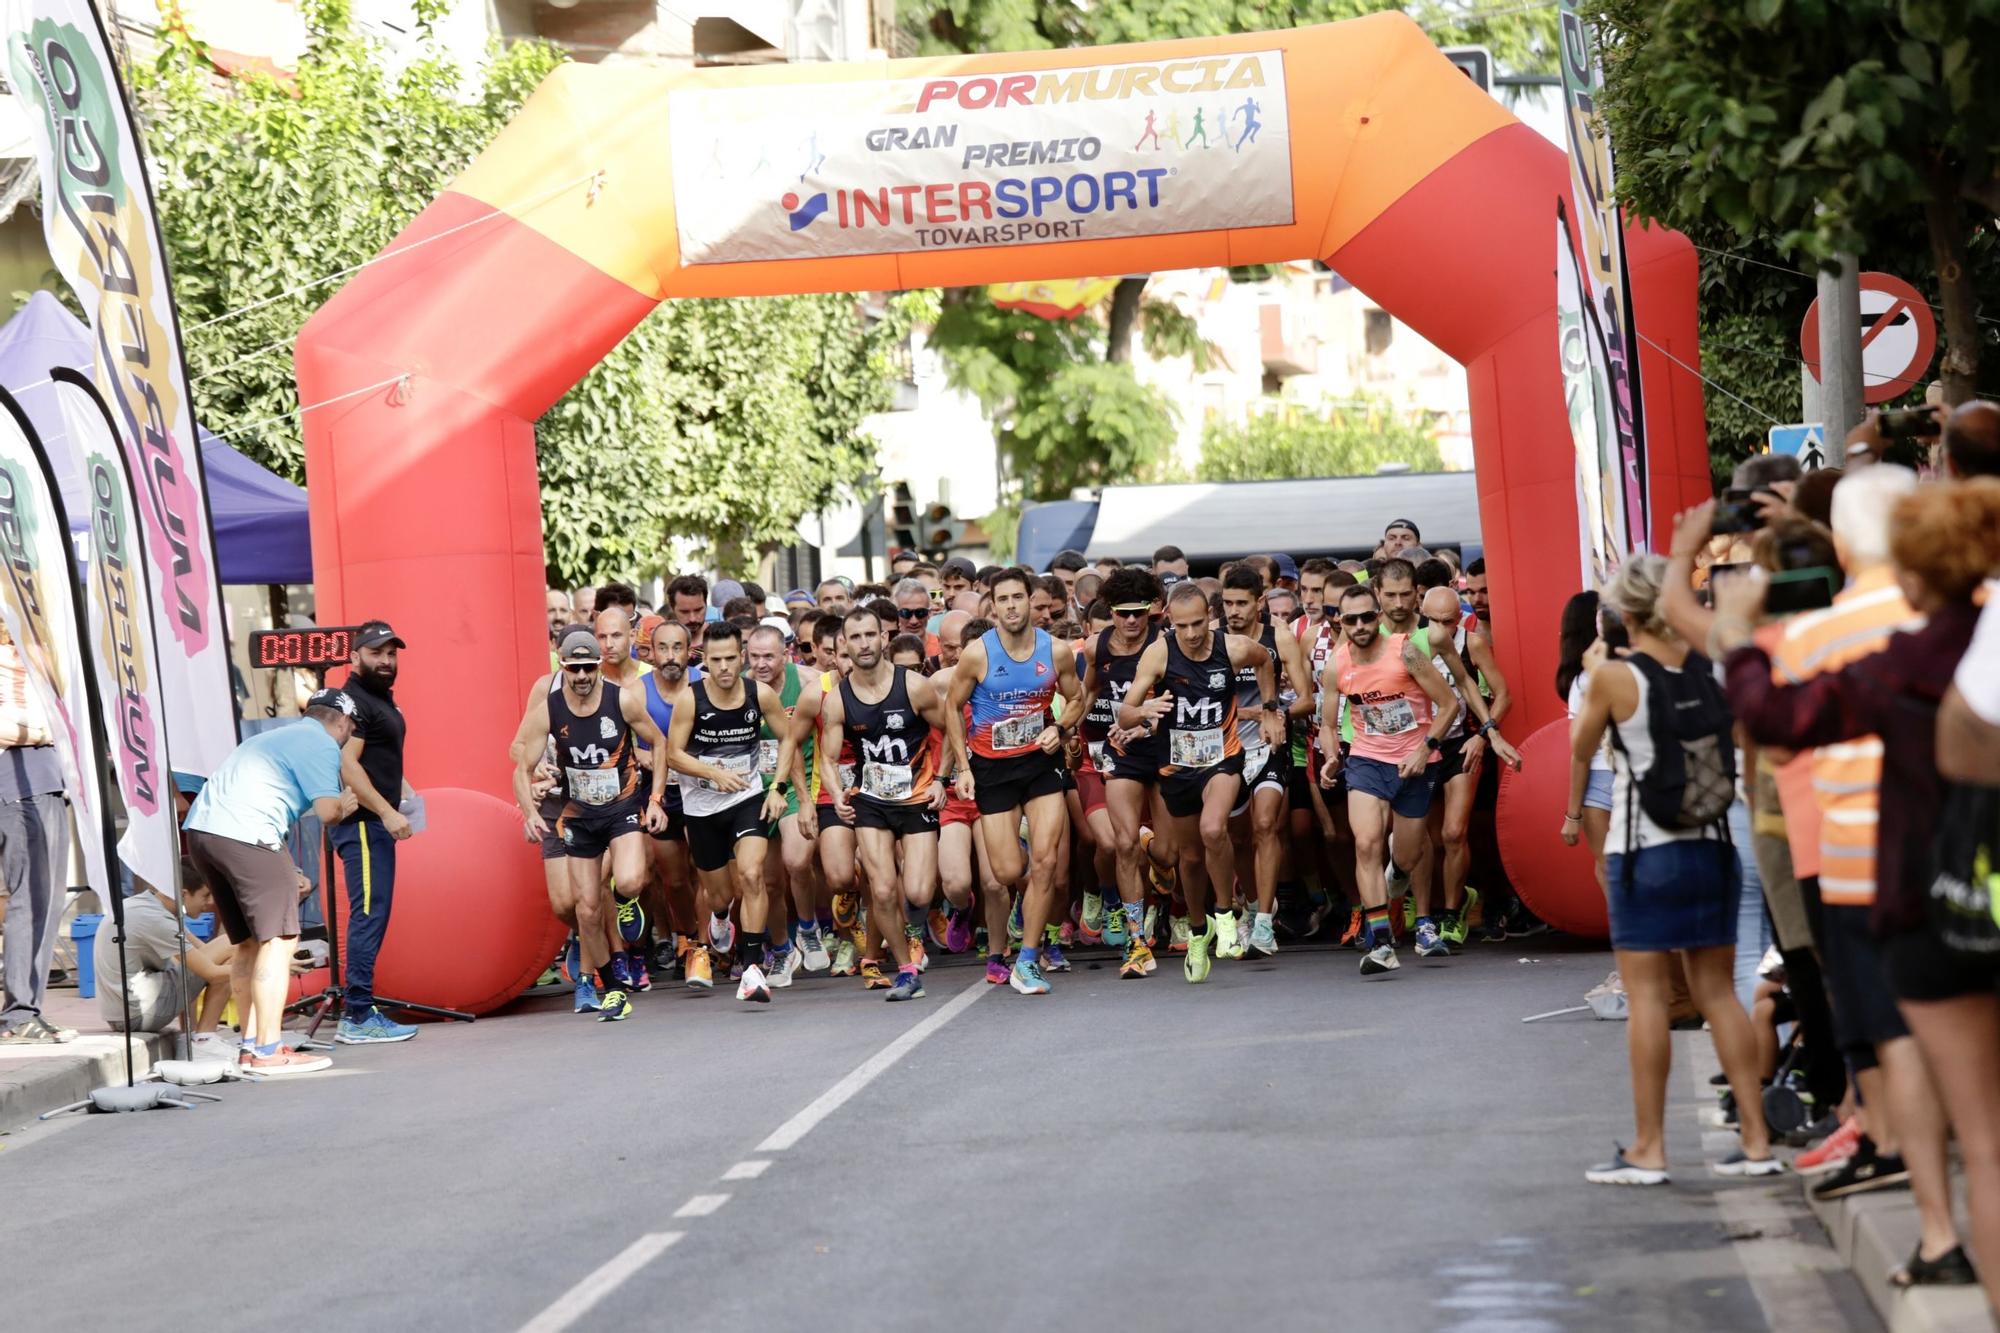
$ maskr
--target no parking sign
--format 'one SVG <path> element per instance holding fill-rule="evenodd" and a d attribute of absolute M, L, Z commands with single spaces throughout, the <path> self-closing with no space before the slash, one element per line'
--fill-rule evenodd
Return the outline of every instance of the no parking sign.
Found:
<path fill-rule="evenodd" d="M 1863 385 L 1864 402 L 1875 405 L 1894 399 L 1918 385 L 1936 350 L 1936 324 L 1930 305 L 1912 285 L 1892 275 L 1873 271 L 1859 274 Z M 1800 340 L 1804 362 L 1815 380 L 1820 380 L 1819 300 L 1815 300 L 1805 315 Z"/>

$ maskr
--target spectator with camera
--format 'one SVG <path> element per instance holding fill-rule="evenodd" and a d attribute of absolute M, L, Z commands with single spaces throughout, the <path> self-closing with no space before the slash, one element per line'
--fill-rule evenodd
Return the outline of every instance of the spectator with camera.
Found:
<path fill-rule="evenodd" d="M 2000 963 L 1955 949 L 1929 927 L 1927 907 L 1933 880 L 1931 836 L 1948 791 L 1936 768 L 1936 712 L 1972 639 L 1978 612 L 1973 598 L 2000 558 L 2000 480 L 1923 487 L 1900 496 L 1886 524 L 1898 588 L 1921 622 L 1889 636 L 1878 651 L 1795 684 L 1774 681 L 1771 658 L 1751 641 L 1750 625 L 1761 614 L 1769 580 L 1757 571 L 1717 589 L 1715 646 L 1725 652 L 1730 697 L 1745 728 L 1763 744 L 1826 749 L 1877 737 L 1882 759 L 1873 894 L 1867 925 L 1881 949 L 1848 953 L 1839 964 L 1857 973 L 1843 982 L 1852 994 L 1856 980 L 1888 986 L 1916 1038 L 1879 1041 L 1893 1123 L 1901 1137 L 1923 1225 L 1918 1249 L 1896 1279 L 1902 1284 L 1972 1281 L 1972 1270 L 1951 1222 L 1939 1088 L 1964 1144 L 1975 1196 L 1975 1236 L 1993 1268 L 2000 1267 L 2000 1142 L 2000 1098 L 1984 1095 L 2000 1071 L 2000 1042 L 1979 1050 L 1981 1031 L 1965 1015 L 1993 1009 Z M 1862 489 L 1861 513 L 1907 486 L 1887 464 L 1854 475 L 1835 492 L 1835 521 L 1858 522 L 1850 488 Z M 1845 953 L 1853 908 L 1827 904 L 1828 937 Z"/>

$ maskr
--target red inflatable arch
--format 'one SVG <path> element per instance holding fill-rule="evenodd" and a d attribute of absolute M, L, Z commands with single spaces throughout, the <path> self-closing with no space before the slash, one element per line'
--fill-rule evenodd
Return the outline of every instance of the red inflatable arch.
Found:
<path fill-rule="evenodd" d="M 411 641 L 401 685 L 414 781 L 508 796 L 505 742 L 546 656 L 543 556 L 533 422 L 661 299 L 970 284 L 1319 258 L 1467 367 L 1497 653 L 1516 686 L 1518 736 L 1560 715 L 1552 684 L 1559 608 L 1578 580 L 1574 463 L 1558 368 L 1551 221 L 1568 182 L 1564 155 L 1465 79 L 1406 17 L 1387 14 L 1311 29 L 1121 47 L 877 63 L 686 71 L 570 65 L 555 72 L 487 152 L 306 325 L 296 355 L 305 426 L 317 589 L 323 620 L 388 616 Z M 1709 487 L 1699 383 L 1654 348 L 1696 365 L 1696 258 L 1680 235 L 1633 227 L 1626 238 L 1646 394 L 1652 513 L 1666 517 Z M 1509 857 L 1515 882 L 1557 924 L 1602 929 L 1602 905 L 1588 876 L 1544 880 Z M 525 845 L 518 893 L 541 892 Z"/>

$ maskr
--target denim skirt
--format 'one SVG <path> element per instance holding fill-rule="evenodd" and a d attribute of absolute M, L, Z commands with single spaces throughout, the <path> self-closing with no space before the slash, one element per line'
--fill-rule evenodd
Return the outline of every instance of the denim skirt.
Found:
<path fill-rule="evenodd" d="M 1607 892 L 1612 942 L 1615 948 L 1650 952 L 1705 949 L 1736 943 L 1740 871 L 1734 847 L 1719 839 L 1678 841 L 1607 856 Z"/>

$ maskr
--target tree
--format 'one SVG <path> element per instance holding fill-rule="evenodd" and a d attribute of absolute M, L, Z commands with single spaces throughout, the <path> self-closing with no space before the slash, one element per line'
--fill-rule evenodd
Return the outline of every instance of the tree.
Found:
<path fill-rule="evenodd" d="M 1821 264 L 1844 252 L 1866 256 L 1897 251 L 1914 225 L 1920 227 L 1938 292 L 1945 343 L 1940 371 L 1947 401 L 1960 402 L 1976 393 L 1983 340 L 1976 307 L 1975 274 L 1994 242 L 1973 224 L 2000 211 L 2000 106 L 1987 92 L 2000 70 L 2000 5 L 1991 0 L 1857 0 L 1837 6 L 1788 4 L 1781 0 L 1595 0 L 1585 7 L 1600 33 L 1606 80 L 1604 107 L 1619 155 L 1621 197 L 1636 211 L 1688 230 L 1720 221 L 1741 241 L 1765 241 L 1783 255 Z"/>
<path fill-rule="evenodd" d="M 1374 473 L 1383 464 L 1402 463 L 1419 472 L 1442 470 L 1442 459 L 1434 436 L 1384 402 L 1369 402 L 1360 409 L 1342 408 L 1323 414 L 1291 407 L 1257 414 L 1242 422 L 1212 421 L 1204 429 L 1197 480 L 1226 481 L 1365 475 Z"/>
<path fill-rule="evenodd" d="M 1134 335 L 1155 358 L 1187 356 L 1203 370 L 1207 351 L 1188 316 L 1167 302 L 1145 300 L 1146 276 L 1123 276 L 1103 306 L 1056 328 L 1032 316 L 994 310 L 980 289 L 946 292 L 943 318 L 933 339 L 952 383 L 977 395 L 997 425 L 1003 457 L 1027 498 L 1056 498 L 1072 485 L 1145 479 L 1167 463 L 1172 417 L 1163 396 L 1139 383 L 1130 370 Z M 1444 45 L 1475 41 L 1491 46 L 1500 62 L 1523 72 L 1553 69 L 1554 15 L 1545 9 L 1505 7 L 1484 15 L 1434 0 L 1400 6 L 1388 0 L 983 0 L 920 0 L 897 7 L 905 47 L 921 54 L 1034 50 L 1293 28 L 1398 8 L 1410 13 Z"/>
<path fill-rule="evenodd" d="M 545 43 L 497 47 L 471 86 L 427 36 L 443 0 L 422 0 L 417 57 L 393 75 L 378 44 L 355 28 L 347 0 L 303 0 L 309 46 L 288 78 L 252 73 L 221 79 L 200 44 L 170 14 L 156 62 L 130 72 L 136 100 L 144 118 L 200 420 L 262 463 L 302 481 L 303 451 L 289 348 L 306 319 L 336 288 L 327 278 L 370 260 L 487 145 L 563 55 Z M 862 416 L 887 406 L 894 373 L 888 354 L 925 298 L 897 298 L 884 318 L 867 319 L 853 296 L 800 296 L 751 301 L 686 301 L 663 305 L 539 421 L 536 436 L 550 577 L 578 583 L 661 571 L 674 538 L 692 539 L 734 567 L 756 543 L 790 538 L 798 516 L 870 471 L 874 446 L 859 432 Z"/>

